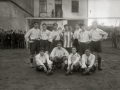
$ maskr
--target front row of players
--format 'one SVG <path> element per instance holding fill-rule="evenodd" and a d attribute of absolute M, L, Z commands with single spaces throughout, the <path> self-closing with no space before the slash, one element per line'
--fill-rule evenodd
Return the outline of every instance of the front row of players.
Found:
<path fill-rule="evenodd" d="M 81 71 L 84 75 L 88 74 L 89 75 L 95 71 L 96 69 L 95 59 L 95 55 L 91 54 L 89 49 L 87 49 L 85 50 L 85 54 L 82 55 L 82 57 L 76 52 L 76 50 L 77 52 L 76 47 L 72 47 L 72 53 L 69 55 L 68 51 L 62 47 L 62 46 L 61 42 L 58 42 L 57 45 L 58 46 L 54 48 L 51 53 L 50 56 L 46 53 L 44 52 L 44 48 L 42 48 L 40 49 L 40 53 L 35 56 L 36 68 L 37 71 L 43 71 L 47 73 L 47 75 L 51 75 L 53 73 L 52 71 L 57 68 L 61 69 L 62 68 L 66 70 L 67 70 L 66 73 L 66 75 L 70 75 L 75 71 Z"/>

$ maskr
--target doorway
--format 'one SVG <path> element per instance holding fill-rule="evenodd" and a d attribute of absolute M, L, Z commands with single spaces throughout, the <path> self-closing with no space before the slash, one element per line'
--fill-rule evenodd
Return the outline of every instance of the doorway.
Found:
<path fill-rule="evenodd" d="M 55 0 L 55 17 L 61 17 L 62 15 L 62 0 Z"/>

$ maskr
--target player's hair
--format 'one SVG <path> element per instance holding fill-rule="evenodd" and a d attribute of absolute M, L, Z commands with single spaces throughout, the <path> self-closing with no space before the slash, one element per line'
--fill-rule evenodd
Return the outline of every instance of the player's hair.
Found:
<path fill-rule="evenodd" d="M 93 23 L 92 21 L 92 24 L 95 23 L 98 25 L 98 23 L 94 21 Z"/>
<path fill-rule="evenodd" d="M 80 29 L 82 26 L 85 26 L 84 22 L 83 24 L 82 22 L 80 25 Z"/>
<path fill-rule="evenodd" d="M 57 25 L 58 27 L 58 24 L 56 23 L 54 23 L 53 26 Z"/>
<path fill-rule="evenodd" d="M 40 24 L 38 22 L 34 22 L 34 26 L 36 24 Z"/>
<path fill-rule="evenodd" d="M 47 26 L 47 24 L 45 23 L 43 23 L 42 26 L 44 25 Z"/>
<path fill-rule="evenodd" d="M 77 49 L 74 45 L 72 48 L 73 50 L 73 48 Z"/>
<path fill-rule="evenodd" d="M 44 48 L 42 47 L 41 46 L 40 51 L 43 51 L 44 53 Z"/>
<path fill-rule="evenodd" d="M 65 24 L 64 27 L 68 26 L 69 25 Z"/>
<path fill-rule="evenodd" d="M 78 25 L 81 26 L 79 25 L 81 24 L 77 23 L 74 25 Z"/>
<path fill-rule="evenodd" d="M 57 42 L 57 46 L 59 44 L 63 45 L 62 44 L 59 40 L 59 42 Z"/>
<path fill-rule="evenodd" d="M 87 50 L 91 51 L 90 50 L 89 48 L 85 48 L 85 52 Z"/>

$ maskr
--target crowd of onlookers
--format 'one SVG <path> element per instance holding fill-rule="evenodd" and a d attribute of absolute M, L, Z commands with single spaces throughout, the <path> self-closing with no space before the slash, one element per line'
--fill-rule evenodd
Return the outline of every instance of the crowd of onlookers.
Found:
<path fill-rule="evenodd" d="M 24 36 L 26 32 L 24 30 L 24 32 L 21 30 L 17 30 L 19 31 L 13 30 L 5 31 L 4 29 L 0 28 L 0 49 L 14 49 L 19 48 L 24 49 L 25 47 L 25 43 L 26 45 L 25 41 Z"/>

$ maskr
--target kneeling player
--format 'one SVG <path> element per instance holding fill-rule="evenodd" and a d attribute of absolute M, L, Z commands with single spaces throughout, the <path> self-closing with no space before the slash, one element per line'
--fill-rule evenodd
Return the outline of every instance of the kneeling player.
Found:
<path fill-rule="evenodd" d="M 57 47 L 55 47 L 52 51 L 50 55 L 52 62 L 53 60 L 54 70 L 55 68 L 56 67 L 60 69 L 62 68 L 62 64 L 66 61 L 64 60 L 67 60 L 69 54 L 66 49 L 63 48 L 61 42 L 59 42 L 57 43 Z"/>
<path fill-rule="evenodd" d="M 53 74 L 52 73 L 51 69 L 52 71 L 52 63 L 49 59 L 49 57 L 47 53 L 44 53 L 44 48 L 41 48 L 40 53 L 36 55 L 35 59 L 36 61 L 36 70 L 39 71 L 43 71 L 47 73 L 49 75 Z"/>
<path fill-rule="evenodd" d="M 67 75 L 69 75 L 73 73 L 73 71 L 79 71 L 80 67 L 80 61 L 81 57 L 80 56 L 76 51 L 77 51 L 76 48 L 77 47 L 72 47 L 72 52 L 68 57 L 68 61 L 65 66 L 65 68 L 67 68 L 66 76 Z"/>
<path fill-rule="evenodd" d="M 82 70 L 82 71 L 84 75 L 88 74 L 89 75 L 96 70 L 95 59 L 95 55 L 91 54 L 89 49 L 86 49 L 85 52 L 86 53 L 82 55 L 82 68 L 81 66 Z"/>

